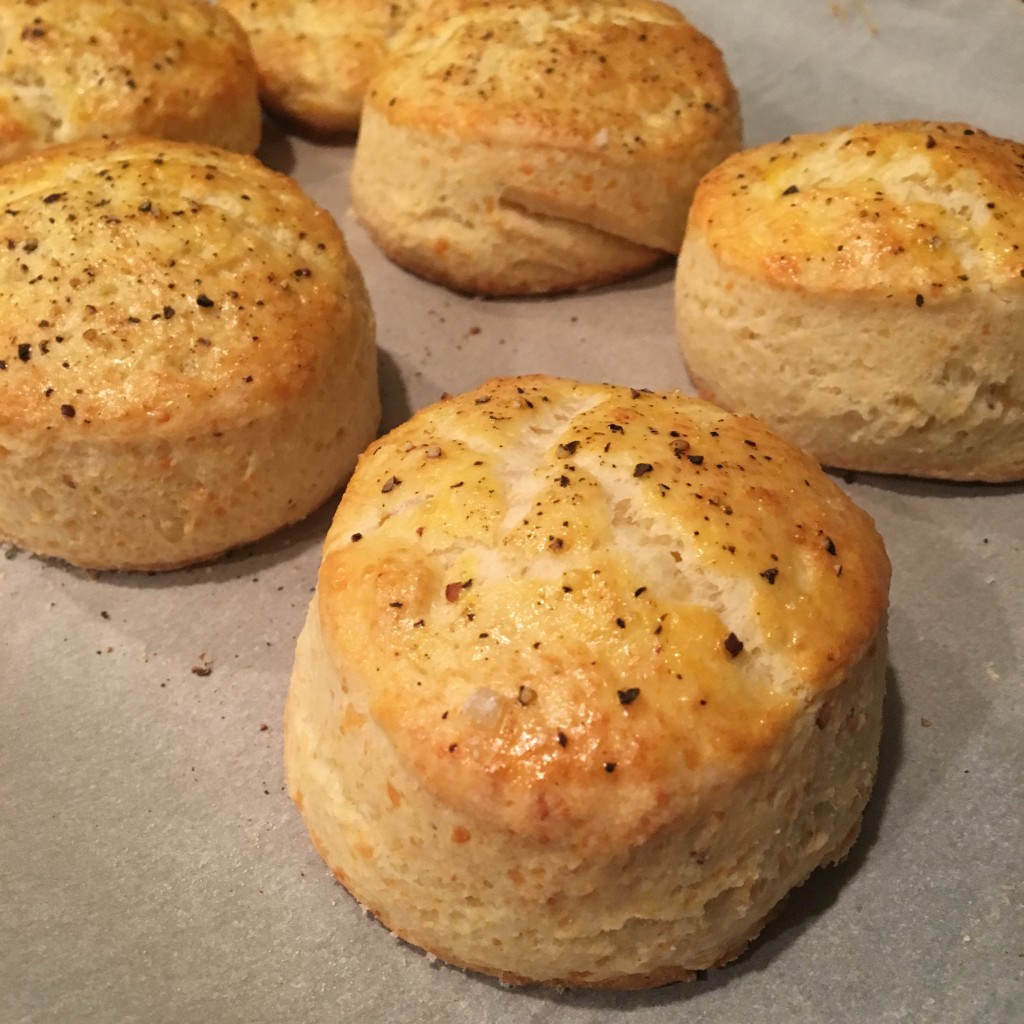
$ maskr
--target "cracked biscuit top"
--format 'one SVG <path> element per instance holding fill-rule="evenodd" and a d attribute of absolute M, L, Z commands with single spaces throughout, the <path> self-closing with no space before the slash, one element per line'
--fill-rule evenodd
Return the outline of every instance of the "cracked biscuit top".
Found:
<path fill-rule="evenodd" d="M 811 460 L 752 420 L 687 397 L 537 376 L 496 380 L 423 410 L 365 452 L 328 535 L 319 581 L 320 625 L 355 707 L 372 715 L 427 787 L 541 837 L 568 822 L 595 841 L 627 831 L 648 835 L 699 783 L 713 785 L 720 767 L 733 771 L 777 741 L 793 719 L 858 665 L 883 628 L 890 568 L 872 521 Z"/>

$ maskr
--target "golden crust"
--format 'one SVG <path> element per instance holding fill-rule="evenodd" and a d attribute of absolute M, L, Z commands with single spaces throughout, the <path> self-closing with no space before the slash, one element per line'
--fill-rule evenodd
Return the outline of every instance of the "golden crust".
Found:
<path fill-rule="evenodd" d="M 256 150 L 261 132 L 255 63 L 245 33 L 229 14 L 204 0 L 131 0 L 13 0 L 0 5 L 0 37 L 5 41 L 0 57 L 0 161 L 6 162 L 47 146 L 89 138 L 138 134 L 211 144 L 245 153 Z"/>
<path fill-rule="evenodd" d="M 754 420 L 733 418 L 710 405 L 664 396 L 537 378 L 494 382 L 472 395 L 440 404 L 394 431 L 364 454 L 327 539 L 320 577 L 322 628 L 345 664 L 358 664 L 370 682 L 372 713 L 431 790 L 442 787 L 453 804 L 486 809 L 508 827 L 544 838 L 570 824 L 596 844 L 624 836 L 643 837 L 663 824 L 666 794 L 722 759 L 735 763 L 773 743 L 791 713 L 792 702 L 824 689 L 871 644 L 886 603 L 888 571 L 883 548 L 868 519 L 803 455 L 777 440 Z M 604 763 L 615 763 L 631 799 L 610 804 L 592 779 Z M 558 688 L 527 708 L 516 700 L 521 681 L 558 677 Z M 639 685 L 645 699 L 624 709 L 615 691 Z M 732 657 L 725 643 L 732 634 L 745 644 L 741 657 Z M 415 686 L 429 664 L 433 686 Z"/>
<path fill-rule="evenodd" d="M 1024 290 L 1024 144 L 991 136 L 966 124 L 903 120 L 801 135 L 733 155 L 707 174 L 694 199 L 689 225 L 728 267 L 784 289 L 840 295 L 882 294 L 888 297 L 922 296 L 924 304 L 953 301 L 962 294 L 991 288 L 1019 299 Z"/>
<path fill-rule="evenodd" d="M 482 0 L 441 0 L 411 18 L 393 42 L 393 58 L 384 65 L 369 94 L 373 104 L 397 124 L 467 137 L 601 151 L 603 157 L 632 164 L 669 158 L 682 162 L 736 128 L 736 95 L 717 46 L 671 6 L 651 0 L 515 0 L 492 3 Z M 604 128 L 608 140 L 596 145 L 592 138 Z"/>
<path fill-rule="evenodd" d="M 0 266 L 0 535 L 33 549 L 91 567 L 170 567 L 210 556 L 306 515 L 341 483 L 374 433 L 378 411 L 372 317 L 365 288 L 334 221 L 287 178 L 268 170 L 254 158 L 206 147 L 147 138 L 59 146 L 0 169 L 0 205 L 5 217 L 6 257 Z M 339 390 L 352 400 L 339 408 Z"/>
<path fill-rule="evenodd" d="M 353 203 L 358 215 L 394 258 L 424 275 L 488 294 L 533 293 L 587 286 L 589 282 L 638 272 L 661 252 L 678 252 L 689 201 L 701 175 L 740 144 L 738 101 L 719 51 L 671 6 L 640 0 L 605 3 L 564 0 L 520 0 L 511 4 L 463 3 L 433 5 L 411 19 L 395 38 L 390 55 L 368 89 L 361 133 L 353 167 Z M 575 268 L 574 233 L 579 237 L 580 266 Z M 602 236 L 605 253 L 587 251 Z M 537 254 L 543 241 L 553 253 Z M 479 288 L 479 279 L 497 286 Z"/>
<path fill-rule="evenodd" d="M 699 392 L 733 411 L 751 413 L 825 462 L 839 467 L 963 480 L 1007 481 L 1024 477 L 1024 146 L 961 124 L 907 121 L 799 136 L 733 156 L 709 173 L 697 190 L 677 271 L 677 320 L 683 353 Z"/>
<path fill-rule="evenodd" d="M 390 38 L 419 5 L 416 0 L 311 0 L 298 4 L 291 0 L 220 0 L 220 6 L 230 12 L 248 32 L 259 72 L 261 98 L 268 109 L 307 130 L 324 133 L 357 130 L 366 86 L 386 55 Z"/>
<path fill-rule="evenodd" d="M 811 460 L 758 425 L 691 398 L 541 377 L 499 379 L 425 409 L 363 453 L 326 540 L 316 593 L 298 643 L 286 715 L 285 751 L 289 789 L 323 858 L 359 901 L 396 933 L 449 962 L 515 982 L 640 988 L 679 979 L 739 955 L 790 888 L 846 851 L 874 779 L 884 678 L 888 560 L 872 524 Z"/>

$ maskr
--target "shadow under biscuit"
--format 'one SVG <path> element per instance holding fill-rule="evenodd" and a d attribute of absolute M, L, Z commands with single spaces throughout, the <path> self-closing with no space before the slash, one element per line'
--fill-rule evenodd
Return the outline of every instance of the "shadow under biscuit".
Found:
<path fill-rule="evenodd" d="M 378 436 L 382 436 L 409 418 L 413 414 L 408 391 L 399 362 L 387 351 L 378 346 L 377 355 L 377 363 L 378 383 L 382 407 L 382 416 Z"/>
<path fill-rule="evenodd" d="M 269 168 L 283 174 L 292 175 L 296 167 L 297 160 L 294 148 L 286 126 L 276 119 L 264 113 L 262 121 L 262 135 L 260 144 L 255 155 Z"/>

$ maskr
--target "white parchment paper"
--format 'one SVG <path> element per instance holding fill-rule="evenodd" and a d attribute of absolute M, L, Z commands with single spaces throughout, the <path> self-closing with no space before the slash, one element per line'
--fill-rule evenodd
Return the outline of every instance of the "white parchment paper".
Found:
<path fill-rule="evenodd" d="M 0 568 L 0 1022 L 380 1022 L 605 1021 L 753 1024 L 1005 1024 L 1022 1019 L 1024 956 L 1022 777 L 1024 763 L 1024 488 L 947 485 L 860 475 L 843 485 L 877 520 L 893 559 L 890 681 L 879 783 L 859 843 L 842 867 L 814 875 L 744 959 L 695 983 L 635 994 L 510 989 L 429 961 L 364 916 L 318 860 L 283 789 L 280 722 L 295 637 L 304 616 L 331 510 L 211 566 L 161 576 L 83 573 L 14 552 Z M 720 45 L 741 92 L 748 144 L 859 121 L 921 116 L 965 120 L 998 134 L 1024 139 L 1024 4 L 1017 0 L 734 0 L 679 0 L 679 6 Z M 484 302 L 461 298 L 411 277 L 383 259 L 348 213 L 349 144 L 310 144 L 271 127 L 261 156 L 292 175 L 337 216 L 363 269 L 378 313 L 386 428 L 446 391 L 461 391 L 494 374 L 541 371 L 639 386 L 689 388 L 673 336 L 670 269 L 589 295 L 532 301 Z"/>

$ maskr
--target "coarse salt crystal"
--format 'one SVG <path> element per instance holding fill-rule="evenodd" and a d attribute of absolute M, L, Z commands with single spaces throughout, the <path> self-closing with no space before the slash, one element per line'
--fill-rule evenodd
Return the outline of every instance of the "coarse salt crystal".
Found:
<path fill-rule="evenodd" d="M 498 695 L 490 689 L 481 687 L 476 689 L 467 697 L 462 706 L 462 711 L 467 717 L 482 723 L 492 722 L 500 715 L 501 705 Z"/>

